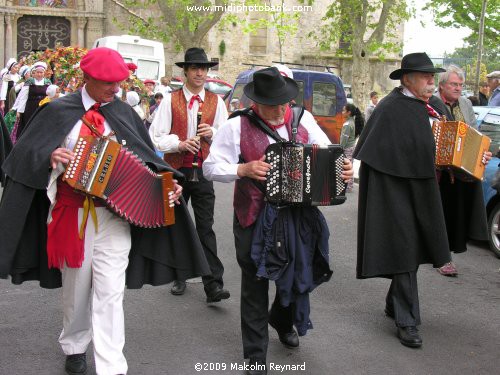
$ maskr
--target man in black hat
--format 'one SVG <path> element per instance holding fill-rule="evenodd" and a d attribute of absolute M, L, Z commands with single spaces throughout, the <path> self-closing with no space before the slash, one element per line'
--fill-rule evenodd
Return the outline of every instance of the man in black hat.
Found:
<path fill-rule="evenodd" d="M 186 80 L 181 90 L 177 90 L 170 95 L 166 95 L 157 110 L 149 131 L 153 143 L 158 150 L 165 153 L 164 158 L 169 164 L 180 171 L 186 176 L 186 180 L 182 182 L 184 199 L 188 202 L 191 198 L 191 203 L 195 217 L 196 228 L 212 273 L 202 278 L 208 303 L 217 302 L 230 297 L 230 292 L 223 288 L 223 277 L 224 267 L 217 255 L 216 237 L 213 229 L 215 196 L 212 182 L 205 179 L 201 172 L 201 167 L 209 152 L 210 145 L 218 127 L 227 120 L 228 114 L 223 101 L 219 96 L 203 89 L 209 68 L 218 64 L 208 60 L 204 50 L 200 48 L 190 48 L 185 53 L 185 61 L 175 64 L 183 69 Z M 185 280 L 176 280 L 170 292 L 175 295 L 183 295 L 186 288 Z"/>
<path fill-rule="evenodd" d="M 277 293 L 269 313 L 268 288 L 269 278 L 257 277 L 257 267 L 254 259 L 264 241 L 261 231 L 264 221 L 276 216 L 271 205 L 265 203 L 261 184 L 270 168 L 269 164 L 264 161 L 264 153 L 268 145 L 277 141 L 262 129 L 267 129 L 285 139 L 291 139 L 291 125 L 294 115 L 288 103 L 298 95 L 298 84 L 292 79 L 282 76 L 275 66 L 255 72 L 252 82 L 245 86 L 244 92 L 255 104 L 249 109 L 239 112 L 220 128 L 212 144 L 210 153 L 203 166 L 204 175 L 207 179 L 223 182 L 235 182 L 234 207 L 235 211 L 233 228 L 237 260 L 242 271 L 241 294 L 241 324 L 244 358 L 249 358 L 247 374 L 266 374 L 266 360 L 268 341 L 268 323 L 277 331 L 280 341 L 289 348 L 299 347 L 298 335 L 304 335 L 312 325 L 309 319 L 309 306 L 308 293 L 331 276 L 328 261 L 328 228 L 320 210 L 312 207 L 284 207 L 279 210 L 279 219 L 283 226 L 283 234 L 287 239 L 284 243 L 289 254 L 294 254 L 287 262 L 288 266 L 276 281 Z M 297 141 L 301 143 L 320 144 L 330 144 L 329 140 L 317 124 L 310 113 L 306 111 L 297 129 Z M 352 165 L 346 158 L 342 178 L 347 181 L 353 174 Z M 314 267 L 301 269 L 298 259 L 315 259 Z M 254 117 L 261 120 L 260 125 L 253 121 Z M 305 238 L 311 239 L 308 243 L 301 242 Z M 270 251 L 279 251 L 277 245 Z M 305 282 L 297 284 L 297 279 Z"/>
<path fill-rule="evenodd" d="M 385 314 L 394 319 L 397 327 L 397 335 L 403 345 L 414 348 L 420 347 L 423 343 L 416 327 L 420 324 L 420 315 L 417 285 L 417 271 L 420 264 L 431 263 L 437 268 L 450 261 L 450 249 L 445 218 L 434 161 L 435 144 L 430 125 L 445 111 L 440 100 L 432 97 L 435 89 L 434 74 L 445 70 L 435 67 L 426 53 L 412 53 L 403 57 L 401 67 L 390 74 L 390 79 L 399 79 L 402 85 L 396 88 L 378 104 L 363 131 L 353 156 L 361 161 L 358 218 L 358 245 L 357 278 L 387 277 L 392 279 L 386 299 Z M 457 199 L 463 198 L 457 194 Z"/>

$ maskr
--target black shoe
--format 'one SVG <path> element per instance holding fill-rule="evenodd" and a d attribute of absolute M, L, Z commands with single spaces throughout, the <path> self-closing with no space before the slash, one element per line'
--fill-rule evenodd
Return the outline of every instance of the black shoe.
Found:
<path fill-rule="evenodd" d="M 397 327 L 397 335 L 400 340 L 401 344 L 402 344 L 408 347 L 415 348 L 419 348 L 422 344 L 422 340 L 418 333 L 418 329 L 414 326 L 409 326 L 405 327 Z"/>
<path fill-rule="evenodd" d="M 286 347 L 291 349 L 296 348 L 299 346 L 299 340 L 297 332 L 292 327 L 292 330 L 288 332 L 281 332 L 278 330 L 276 325 L 275 325 L 270 318 L 269 323 L 273 329 L 274 328 L 277 332 L 279 337 L 280 342 Z"/>
<path fill-rule="evenodd" d="M 208 303 L 220 302 L 222 299 L 226 299 L 230 298 L 230 294 L 228 290 L 224 289 L 219 286 L 216 286 L 216 287 L 210 290 L 211 291 L 206 291 L 207 298 L 206 301 Z"/>
<path fill-rule="evenodd" d="M 250 358 L 248 364 L 249 368 L 246 372 L 246 375 L 267 375 L 267 368 L 266 361 L 259 359 L 254 359 Z"/>
<path fill-rule="evenodd" d="M 82 353 L 80 354 L 66 355 L 65 369 L 68 374 L 73 375 L 79 375 L 86 374 L 87 370 L 86 353 Z"/>
<path fill-rule="evenodd" d="M 392 319 L 396 319 L 395 318 L 394 310 L 393 309 L 388 307 L 389 306 L 386 306 L 384 311 L 386 316 Z"/>
<path fill-rule="evenodd" d="M 172 295 L 182 295 L 185 293 L 186 287 L 186 283 L 185 281 L 181 281 L 177 280 L 175 281 L 174 281 L 173 285 L 170 291 Z"/>

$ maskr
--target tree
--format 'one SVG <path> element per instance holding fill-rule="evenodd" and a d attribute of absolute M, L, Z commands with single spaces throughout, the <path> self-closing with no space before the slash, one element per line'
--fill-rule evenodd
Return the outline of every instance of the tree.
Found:
<path fill-rule="evenodd" d="M 114 18 L 121 28 L 130 32 L 144 37 L 162 41 L 166 43 L 173 42 L 177 48 L 185 50 L 194 46 L 201 46 L 206 35 L 212 27 L 218 23 L 225 11 L 228 0 L 125 0 L 121 2 L 117 0 L 111 0 L 116 4 L 126 10 L 130 14 L 127 25 L 121 24 Z M 148 16 L 140 14 L 147 12 Z"/>
<path fill-rule="evenodd" d="M 369 73 L 369 57 L 376 57 L 383 58 L 385 52 L 401 50 L 401 45 L 397 40 L 397 30 L 402 21 L 407 20 L 414 9 L 408 7 L 405 0 L 339 0 L 333 2 L 327 9 L 326 13 L 322 20 L 326 22 L 320 29 L 319 33 L 313 35 L 317 39 L 322 50 L 336 49 L 340 42 L 342 48 L 337 49 L 337 54 L 352 54 L 352 82 L 351 86 L 354 102 L 363 109 L 368 100 L 368 94 L 371 88 Z"/>

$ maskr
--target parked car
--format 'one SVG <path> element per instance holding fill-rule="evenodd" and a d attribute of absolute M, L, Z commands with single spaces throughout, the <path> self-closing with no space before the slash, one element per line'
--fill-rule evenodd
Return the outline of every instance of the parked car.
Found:
<path fill-rule="evenodd" d="M 500 149 L 500 107 L 484 106 L 474 106 L 473 108 L 475 113 L 478 129 L 481 133 L 489 137 L 492 141 L 490 147 L 490 151 L 496 156 Z"/>
<path fill-rule="evenodd" d="M 226 82 L 220 79 L 212 78 L 207 78 L 205 84 L 205 89 L 222 97 L 223 97 L 231 90 L 233 86 Z"/>
<path fill-rule="evenodd" d="M 488 239 L 491 250 L 495 253 L 496 256 L 500 258 L 500 194 L 495 187 L 500 182 L 496 180 L 500 171 L 500 159 L 497 157 L 493 157 L 486 167 L 482 185 L 488 221 Z"/>
<path fill-rule="evenodd" d="M 298 84 L 299 88 L 299 93 L 295 100 L 296 105 L 303 105 L 308 111 L 312 113 L 319 125 L 327 135 L 332 143 L 339 143 L 340 132 L 344 121 L 342 114 L 342 109 L 347 102 L 343 84 L 340 78 L 332 73 L 298 69 L 291 69 L 293 73 L 294 79 Z M 258 69 L 254 68 L 243 72 L 239 74 L 233 88 L 226 98 L 226 103 L 229 112 L 247 107 L 251 105 L 251 100 L 244 95 L 243 88 L 245 85 L 253 80 L 253 74 Z"/>

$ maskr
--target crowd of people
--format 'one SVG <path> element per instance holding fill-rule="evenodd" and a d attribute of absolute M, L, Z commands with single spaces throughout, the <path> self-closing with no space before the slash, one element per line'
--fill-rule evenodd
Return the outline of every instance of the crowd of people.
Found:
<path fill-rule="evenodd" d="M 1 182 L 4 190 L 0 208 L 0 277 L 10 277 L 15 284 L 37 279 L 46 288 L 62 287 L 63 321 L 59 342 L 66 357 L 65 367 L 68 374 L 87 373 L 86 351 L 92 341 L 96 370 L 99 375 L 127 374 L 128 366 L 123 351 L 125 340 L 123 303 L 124 287 L 141 288 L 144 284 L 161 285 L 173 282 L 172 295 L 183 296 L 188 278 L 201 276 L 207 303 L 219 303 L 231 296 L 223 281 L 224 265 L 218 256 L 214 220 L 215 193 L 212 182 L 235 182 L 233 231 L 237 262 L 241 270 L 241 292 L 240 305 L 243 358 L 248 359 L 250 375 L 267 374 L 268 325 L 277 332 L 280 342 L 288 348 L 298 348 L 300 339 L 311 327 L 309 293 L 331 278 L 328 225 L 319 208 L 305 205 L 276 206 L 265 199 L 264 183 L 271 168 L 264 155 L 269 144 L 292 140 L 306 144 L 331 145 L 330 141 L 310 112 L 293 110 L 299 88 L 291 70 L 282 64 L 258 70 L 243 90 L 253 105 L 229 115 L 221 98 L 203 88 L 209 69 L 218 63 L 209 61 L 203 48 L 186 49 L 183 61 L 175 63 L 183 70 L 185 81 L 180 90 L 172 91 L 165 76 L 158 87 L 154 80 L 145 80 L 146 94 L 141 96 L 133 86 L 124 89 L 121 85 L 138 67 L 125 63 L 119 52 L 103 47 L 90 50 L 79 63 L 85 82 L 79 90 L 64 94 L 50 81 L 45 61 L 21 67 L 14 58 L 8 61 L 0 90 L 0 108 L 9 126 L 2 119 Z M 422 346 L 417 278 L 418 267 L 429 262 L 445 277 L 459 274 L 451 259 L 451 252 L 465 252 L 468 239 L 486 239 L 486 219 L 480 183 L 455 179 L 450 171 L 436 171 L 431 124 L 442 116 L 476 126 L 471 101 L 461 96 L 465 76 L 457 66 L 437 69 L 425 53 L 404 55 L 400 67 L 389 75 L 401 84 L 379 102 L 377 91 L 370 92 L 370 103 L 364 115 L 354 104 L 345 104 L 340 142 L 345 154 L 340 174 L 350 192 L 353 188 L 353 158 L 360 159 L 357 258 L 357 279 L 380 277 L 392 279 L 385 303 L 385 314 L 396 322 L 396 335 L 402 344 L 415 349 Z M 105 200 L 73 190 L 64 180 L 66 165 L 80 156 L 73 150 L 79 138 L 91 135 L 109 138 L 128 148 L 154 172 L 172 171 L 175 185 L 168 200 L 175 209 L 175 225 L 147 229 L 130 223 L 107 208 Z M 500 72 L 489 73 L 490 105 L 500 99 Z M 269 304 L 269 281 L 276 281 L 275 301 Z M 186 207 L 190 201 L 194 215 L 194 223 Z M 490 152 L 484 153 L 484 164 L 492 157 Z M 438 72 L 438 93 L 433 82 Z"/>

